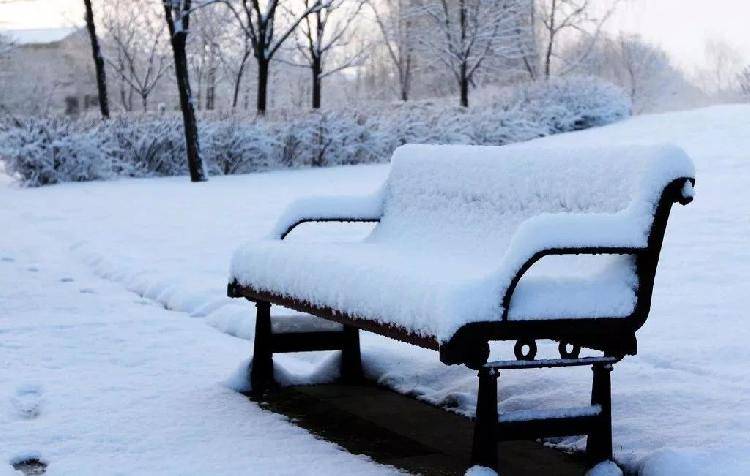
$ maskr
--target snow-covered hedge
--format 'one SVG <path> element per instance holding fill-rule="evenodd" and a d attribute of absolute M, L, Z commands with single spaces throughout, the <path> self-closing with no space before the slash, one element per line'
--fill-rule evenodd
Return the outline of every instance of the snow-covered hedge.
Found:
<path fill-rule="evenodd" d="M 88 181 L 108 178 L 117 172 L 116 162 L 108 144 L 89 121 L 70 121 L 63 118 L 31 118 L 19 121 L 11 127 L 0 133 L 0 157 L 6 161 L 6 171 L 12 175 L 16 174 L 25 185 L 36 186 L 71 181 Z"/>
<path fill-rule="evenodd" d="M 527 84 L 505 89 L 491 100 L 467 110 L 441 102 L 424 101 L 315 112 L 281 113 L 261 119 L 246 115 L 206 114 L 198 119 L 202 157 L 213 175 L 245 173 L 291 167 L 314 167 L 387 161 L 395 148 L 406 143 L 443 143 L 501 145 L 548 135 L 612 123 L 629 115 L 630 107 L 626 94 L 610 84 L 594 78 L 574 77 Z M 118 176 L 136 177 L 187 174 L 181 117 L 172 113 L 117 117 L 104 123 L 95 119 L 33 118 L 0 122 L 0 158 L 6 162 L 6 171 L 29 187 L 61 182 L 105 179 Z"/>

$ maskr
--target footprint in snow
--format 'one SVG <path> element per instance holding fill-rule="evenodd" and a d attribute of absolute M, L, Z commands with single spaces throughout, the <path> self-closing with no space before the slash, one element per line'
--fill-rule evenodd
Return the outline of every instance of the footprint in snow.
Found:
<path fill-rule="evenodd" d="M 41 412 L 42 394 L 42 390 L 39 385 L 31 384 L 26 384 L 17 387 L 15 394 L 11 398 L 11 402 L 18 416 L 25 419 L 31 419 L 37 417 Z"/>
<path fill-rule="evenodd" d="M 95 294 L 95 290 L 92 288 L 82 288 L 78 291 L 81 293 L 86 294 Z"/>
<path fill-rule="evenodd" d="M 47 465 L 47 463 L 40 457 L 38 452 L 27 452 L 16 457 L 11 460 L 11 465 L 14 470 L 19 471 L 26 476 L 44 475 Z"/>
<path fill-rule="evenodd" d="M 64 277 L 60 279 L 60 282 L 65 283 L 69 283 L 74 281 L 75 280 L 71 277 Z"/>
<path fill-rule="evenodd" d="M 27 266 L 27 271 L 32 272 L 38 272 L 39 270 L 39 268 L 35 266 L 29 266 L 28 268 Z"/>
<path fill-rule="evenodd" d="M 0 261 L 5 262 L 9 262 L 7 263 L 13 262 L 16 260 L 12 257 L 4 256 L 0 258 Z"/>

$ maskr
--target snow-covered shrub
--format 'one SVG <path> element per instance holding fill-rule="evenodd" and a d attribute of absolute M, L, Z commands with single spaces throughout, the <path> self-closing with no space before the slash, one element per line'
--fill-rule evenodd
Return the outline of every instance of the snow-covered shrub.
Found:
<path fill-rule="evenodd" d="M 118 174 L 135 177 L 154 176 L 167 176 L 187 174 L 186 151 L 181 118 L 174 116 L 156 116 L 146 115 L 131 117 L 118 117 L 103 123 L 99 126 L 99 133 L 116 150 Z"/>
<path fill-rule="evenodd" d="M 445 100 L 382 104 L 334 110 L 297 112 L 284 111 L 261 118 L 241 114 L 203 113 L 199 119 L 199 128 L 201 155 L 210 173 L 215 175 L 246 173 L 291 167 L 309 167 L 386 162 L 397 147 L 407 143 L 500 145 L 612 123 L 629 115 L 630 107 L 627 95 L 616 87 L 599 79 L 584 77 L 564 77 L 510 87 L 470 109 L 458 107 Z M 158 176 L 187 174 L 186 157 L 181 117 L 177 113 L 122 116 L 103 122 L 90 119 L 30 119 L 0 122 L 0 158 L 7 162 L 6 169 L 27 185 L 34 186 L 60 182 L 103 179 L 113 176 Z"/>
<path fill-rule="evenodd" d="M 207 122 L 200 130 L 200 141 L 203 159 L 206 163 L 210 173 L 220 175 L 239 174 L 272 169 L 283 165 L 274 159 L 278 153 L 279 145 L 278 140 L 274 134 L 269 131 L 266 125 L 262 121 L 242 122 L 234 118 L 229 118 L 213 122 Z M 182 161 L 185 162 L 183 153 Z"/>
<path fill-rule="evenodd" d="M 104 179 L 112 177 L 115 173 L 113 166 L 115 159 L 111 149 L 100 134 L 88 124 L 60 119 L 27 119 L 19 122 L 16 127 L 10 128 L 0 136 L 0 156 L 6 163 L 6 172 L 19 178 L 22 183 L 28 186 L 38 186 L 63 182 L 71 182 Z"/>
<path fill-rule="evenodd" d="M 326 111 L 309 115 L 309 120 L 302 126 L 309 130 L 308 140 L 310 145 L 310 165 L 317 166 L 346 165 L 375 162 L 379 161 L 383 155 L 383 151 L 378 147 L 380 137 L 372 131 L 367 117 L 354 112 L 348 112 Z"/>
<path fill-rule="evenodd" d="M 630 99 L 620 88 L 599 78 L 584 76 L 570 76 L 524 84 L 514 89 L 510 101 L 519 111 L 523 111 L 530 120 L 547 125 L 551 134 L 584 129 L 609 124 L 630 116 L 631 106 Z"/>

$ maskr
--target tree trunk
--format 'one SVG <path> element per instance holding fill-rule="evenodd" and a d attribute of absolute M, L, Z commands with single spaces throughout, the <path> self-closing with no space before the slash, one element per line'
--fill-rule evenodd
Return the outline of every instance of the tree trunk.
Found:
<path fill-rule="evenodd" d="M 106 74 L 104 66 L 104 62 L 96 33 L 93 10 L 91 0 L 84 0 L 85 10 L 86 10 L 85 17 L 88 32 L 91 44 L 96 76 L 99 104 L 102 117 L 109 118 L 109 109 L 107 93 Z"/>
<path fill-rule="evenodd" d="M 192 182 L 200 182 L 208 180 L 200 157 L 197 124 L 190 88 L 186 51 L 187 29 L 187 19 L 183 17 L 180 31 L 175 31 L 171 8 L 166 1 L 164 7 L 170 34 L 172 48 L 174 56 L 174 66 L 178 88 L 180 102 L 183 118 L 189 172 Z M 186 10 L 190 8 L 188 3 Z"/>
<path fill-rule="evenodd" d="M 232 105 L 232 109 L 235 109 L 237 107 L 239 98 L 241 83 L 242 79 L 249 55 L 249 52 L 246 52 L 243 56 L 237 74 L 235 78 Z"/>
<path fill-rule="evenodd" d="M 460 105 L 468 108 L 469 104 L 469 79 L 467 76 L 467 66 L 465 62 L 460 65 L 460 78 L 459 82 L 460 92 Z"/>
<path fill-rule="evenodd" d="M 205 109 L 210 111 L 214 109 L 215 105 L 215 71 L 213 74 L 209 70 L 208 82 L 207 84 Z"/>
<path fill-rule="evenodd" d="M 209 49 L 208 67 L 207 76 L 206 101 L 205 110 L 213 110 L 215 107 L 215 103 L 217 74 L 215 45 L 212 43 Z"/>
<path fill-rule="evenodd" d="M 131 112 L 133 108 L 133 89 L 123 81 L 120 81 L 120 88 L 119 90 L 120 94 L 120 98 L 122 105 L 123 109 L 128 112 Z M 127 87 L 127 92 L 125 91 Z"/>
<path fill-rule="evenodd" d="M 550 7 L 550 14 L 549 23 L 546 27 L 548 34 L 545 56 L 544 76 L 547 80 L 551 75 L 551 60 L 555 43 L 556 29 L 557 0 L 552 0 Z"/>
<path fill-rule="evenodd" d="M 148 112 L 148 94 L 142 94 L 141 96 L 141 100 L 142 104 L 143 112 Z"/>
<path fill-rule="evenodd" d="M 244 63 L 240 68 L 235 78 L 234 86 L 233 90 L 232 109 L 236 109 L 238 102 L 240 89 L 243 72 L 244 68 Z"/>
<path fill-rule="evenodd" d="M 265 59 L 258 59 L 258 79 L 256 103 L 257 115 L 265 115 L 266 111 L 266 107 L 269 71 L 269 60 Z"/>
<path fill-rule="evenodd" d="M 468 108 L 469 82 L 467 60 L 465 56 L 461 61 L 459 75 L 460 101 L 461 106 Z M 466 4 L 465 0 L 459 0 L 459 15 L 460 29 L 461 45 L 465 44 L 467 35 L 467 17 Z"/>
<path fill-rule="evenodd" d="M 399 58 L 399 72 L 400 94 L 401 100 L 405 102 L 408 101 L 409 91 L 410 93 L 411 77 L 411 58 L 410 53 L 405 59 L 402 57 Z"/>
<path fill-rule="evenodd" d="M 312 109 L 319 109 L 321 106 L 321 85 L 322 67 L 321 60 L 319 56 L 314 56 L 311 66 L 312 76 Z"/>

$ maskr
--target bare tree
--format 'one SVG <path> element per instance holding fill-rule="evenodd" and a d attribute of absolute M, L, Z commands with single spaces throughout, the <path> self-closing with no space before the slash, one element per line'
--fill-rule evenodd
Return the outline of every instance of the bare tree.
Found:
<path fill-rule="evenodd" d="M 0 34 L 0 57 L 4 56 L 12 50 L 15 46 L 15 42 L 10 38 L 4 35 Z"/>
<path fill-rule="evenodd" d="M 699 72 L 699 79 L 704 90 L 711 94 L 730 99 L 736 94 L 739 88 L 737 82 L 738 74 L 742 69 L 742 56 L 734 46 L 724 40 L 715 38 L 712 38 L 706 41 L 705 48 L 706 67 Z"/>
<path fill-rule="evenodd" d="M 578 62 L 583 61 L 593 48 L 601 32 L 602 27 L 615 10 L 619 0 L 613 0 L 610 7 L 598 16 L 594 9 L 594 3 L 590 0 L 535 0 L 534 18 L 540 27 L 543 50 L 543 68 L 545 79 L 552 75 L 553 59 L 558 58 L 557 53 L 560 46 L 560 41 L 566 32 L 571 32 L 583 35 L 586 39 L 587 47 L 582 49 L 580 58 L 568 59 L 567 70 L 563 74 L 575 68 Z"/>
<path fill-rule="evenodd" d="M 321 107 L 321 99 L 322 81 L 326 77 L 356 65 L 360 62 L 364 54 L 364 48 L 353 48 L 351 43 L 352 37 L 347 35 L 352 29 L 356 17 L 364 6 L 364 0 L 329 0 L 305 17 L 300 26 L 300 34 L 298 38 L 297 48 L 311 70 L 312 78 L 312 108 L 317 109 Z M 316 0 L 303 0 L 305 10 L 309 9 Z M 340 58 L 335 63 L 328 57 L 336 53 L 341 53 Z"/>
<path fill-rule="evenodd" d="M 528 76 L 532 81 L 538 79 L 540 72 L 540 62 L 537 29 L 537 17 L 535 0 L 530 0 L 527 6 L 528 10 L 527 23 L 526 23 L 528 30 L 524 36 L 519 34 L 518 38 L 519 42 L 519 48 L 522 53 L 522 58 L 523 66 Z"/>
<path fill-rule="evenodd" d="M 368 2 L 374 13 L 376 23 L 381 35 L 390 60 L 397 73 L 399 89 L 399 96 L 402 101 L 407 101 L 410 95 L 413 72 L 414 48 L 414 34 L 413 13 L 410 9 L 411 0 L 384 0 L 378 3 Z"/>
<path fill-rule="evenodd" d="M 96 32 L 93 9 L 91 0 L 84 0 L 86 25 L 91 45 L 92 53 L 95 69 L 99 104 L 102 117 L 109 118 L 109 107 L 107 93 L 106 74 L 104 66 L 104 62 Z"/>
<path fill-rule="evenodd" d="M 639 113 L 649 108 L 663 93 L 675 73 L 666 53 L 657 47 L 649 44 L 636 35 L 627 35 L 621 34 L 617 41 L 617 52 L 624 72 L 626 89 L 630 96 L 634 112 Z"/>
<path fill-rule="evenodd" d="M 281 16 L 285 13 L 292 10 L 284 0 L 268 0 L 264 3 L 259 0 L 221 0 L 233 13 L 246 38 L 251 45 L 257 64 L 258 73 L 256 107 L 258 115 L 265 114 L 267 106 L 268 86 L 271 61 L 284 43 L 307 16 L 321 8 L 324 1 L 328 4 L 331 0 L 315 0 L 307 4 L 304 9 L 295 15 L 291 15 L 283 25 L 279 25 Z"/>
<path fill-rule="evenodd" d="M 750 97 L 750 66 L 746 66 L 738 75 L 738 82 L 743 95 L 746 97 Z"/>
<path fill-rule="evenodd" d="M 239 100 L 242 89 L 242 82 L 250 64 L 250 59 L 253 55 L 253 48 L 249 38 L 244 34 L 244 30 L 240 29 L 239 35 L 231 31 L 224 35 L 222 43 L 222 48 L 219 60 L 224 71 L 224 75 L 229 78 L 231 82 L 232 98 L 231 105 L 232 109 L 236 109 L 239 104 Z M 236 25 L 224 25 L 225 31 Z"/>
<path fill-rule="evenodd" d="M 194 17 L 194 24 L 191 32 L 193 40 L 188 46 L 188 60 L 195 83 L 195 106 L 199 109 L 213 110 L 216 106 L 217 91 L 220 80 L 221 66 L 227 62 L 223 60 L 225 42 L 228 27 L 232 26 L 233 20 L 225 9 L 211 8 L 205 8 L 195 12 Z"/>
<path fill-rule="evenodd" d="M 469 106 L 469 89 L 480 69 L 487 64 L 491 58 L 518 59 L 523 55 L 523 51 L 519 46 L 521 41 L 520 37 L 525 35 L 524 23 L 527 0 L 433 0 L 422 4 L 419 9 L 425 20 L 425 27 L 420 29 L 419 44 L 431 56 L 432 60 L 442 64 L 454 77 L 458 86 L 461 106 Z"/>
<path fill-rule="evenodd" d="M 142 0 L 128 0 L 126 4 L 118 0 L 104 12 L 102 23 L 107 31 L 106 39 L 113 53 L 107 57 L 107 62 L 125 85 L 140 97 L 144 113 L 148 110 L 148 98 L 163 77 L 173 65 L 165 49 L 165 28 L 163 22 L 159 21 L 150 2 Z M 121 99 L 128 110 L 131 105 L 126 99 L 124 87 L 121 91 Z"/>
<path fill-rule="evenodd" d="M 192 0 L 163 0 L 164 11 L 174 58 L 174 67 L 183 119 L 186 144 L 188 168 L 192 182 L 201 182 L 207 180 L 207 174 L 200 156 L 197 123 L 190 84 L 186 48 L 192 4 Z"/>

